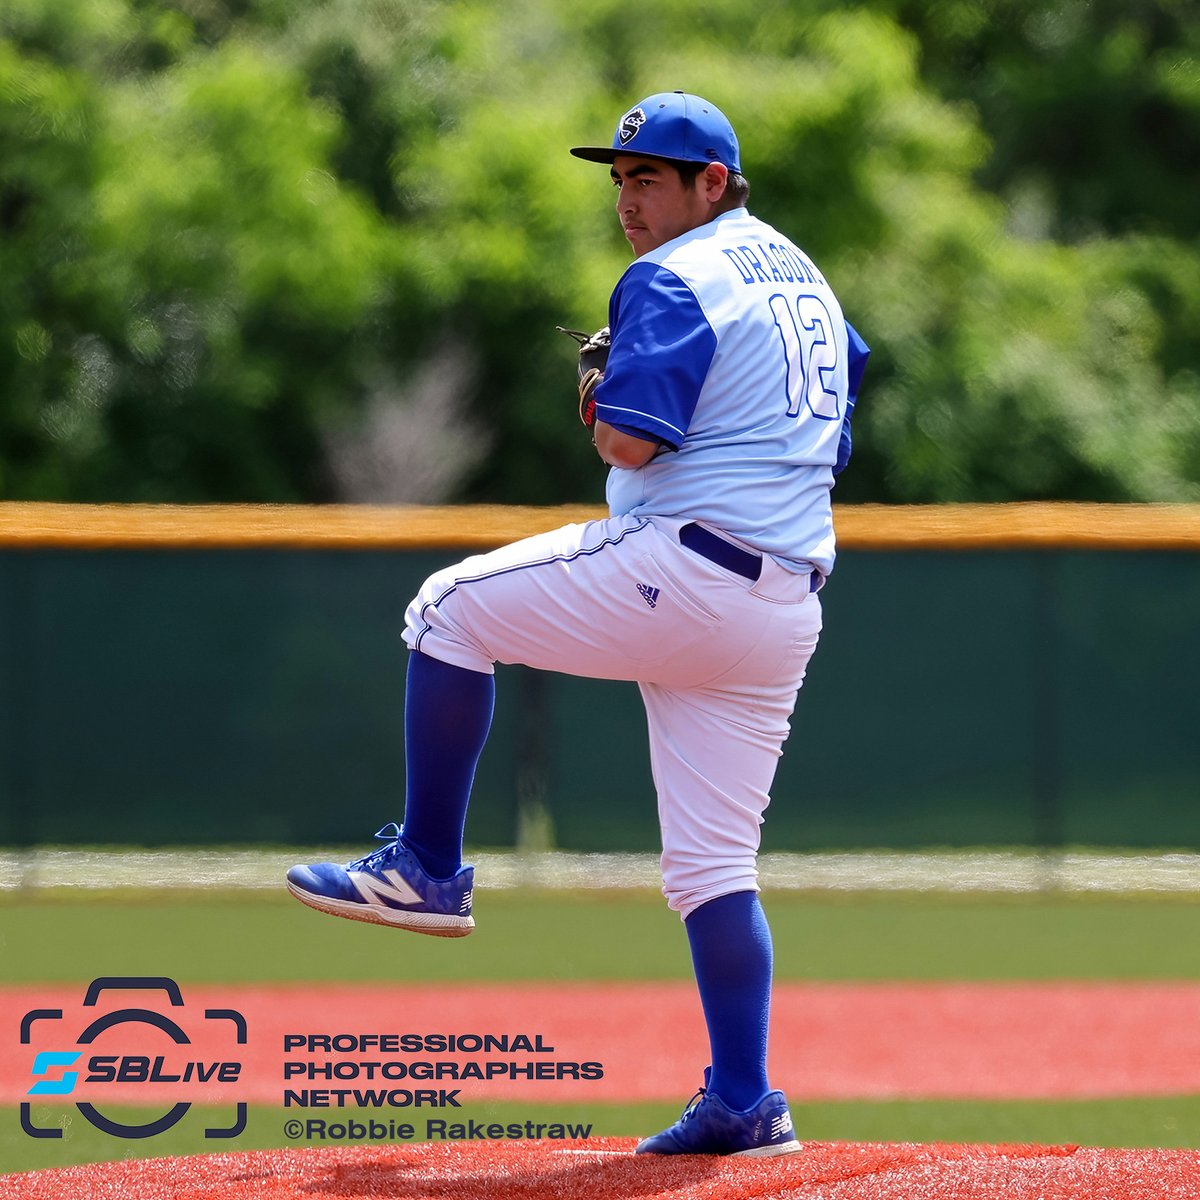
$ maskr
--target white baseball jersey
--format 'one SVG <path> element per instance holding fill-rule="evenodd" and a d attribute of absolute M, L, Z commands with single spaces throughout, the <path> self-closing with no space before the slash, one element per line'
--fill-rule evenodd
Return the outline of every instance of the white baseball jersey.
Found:
<path fill-rule="evenodd" d="M 849 418 L 867 352 L 815 267 L 791 242 L 745 212 L 736 210 L 637 259 L 620 280 L 611 300 L 612 349 L 596 401 L 599 419 L 665 447 L 637 470 L 613 469 L 607 486 L 611 517 L 559 529 L 471 558 L 430 577 L 408 609 L 405 638 L 410 647 L 467 670 L 490 672 L 498 661 L 581 676 L 637 681 L 644 699 L 661 829 L 663 890 L 682 917 L 720 895 L 757 888 L 759 829 L 797 693 L 819 637 L 822 615 L 812 569 L 827 576 L 835 559 L 829 488 L 849 454 Z M 764 553 L 735 550 L 754 565 L 729 560 L 716 530 Z M 813 747 L 815 773 L 827 769 Z"/>
<path fill-rule="evenodd" d="M 806 255 L 781 234 L 741 208 L 724 214 L 636 260 L 620 280 L 610 300 L 611 351 L 603 380 L 595 392 L 597 418 L 624 431 L 663 442 L 664 448 L 648 465 L 632 470 L 613 468 L 606 493 L 612 515 L 657 515 L 703 521 L 770 555 L 790 570 L 831 572 L 836 554 L 829 491 L 849 455 L 849 418 L 867 354 L 865 345 L 847 325 L 835 295 Z"/>

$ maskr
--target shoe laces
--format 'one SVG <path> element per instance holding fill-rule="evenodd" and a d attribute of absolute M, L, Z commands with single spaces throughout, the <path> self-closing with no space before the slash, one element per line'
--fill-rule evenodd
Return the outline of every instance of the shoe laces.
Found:
<path fill-rule="evenodd" d="M 374 834 L 375 838 L 384 840 L 386 843 L 348 865 L 350 869 L 361 869 L 376 870 L 406 848 L 400 843 L 401 827 L 394 821 L 389 823 Z"/>
<path fill-rule="evenodd" d="M 695 1114 L 703 1100 L 707 1094 L 707 1089 L 702 1085 L 688 1102 L 680 1117 L 680 1123 L 686 1122 Z"/>

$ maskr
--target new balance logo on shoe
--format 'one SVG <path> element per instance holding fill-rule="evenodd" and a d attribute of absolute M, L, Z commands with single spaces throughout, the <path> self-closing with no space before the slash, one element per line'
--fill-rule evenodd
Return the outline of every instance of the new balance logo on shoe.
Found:
<path fill-rule="evenodd" d="M 792 1132 L 793 1126 L 789 1111 L 786 1110 L 782 1113 L 771 1120 L 769 1135 L 770 1139 L 776 1139 L 786 1133 Z"/>
<path fill-rule="evenodd" d="M 636 585 L 639 592 L 647 604 L 651 609 L 655 609 L 660 593 L 660 589 L 644 584 L 640 583 Z"/>
<path fill-rule="evenodd" d="M 388 902 L 403 905 L 421 904 L 424 900 L 420 893 L 394 869 L 386 869 L 376 876 L 363 871 L 353 870 L 347 872 L 349 879 L 360 895 L 367 903 Z"/>

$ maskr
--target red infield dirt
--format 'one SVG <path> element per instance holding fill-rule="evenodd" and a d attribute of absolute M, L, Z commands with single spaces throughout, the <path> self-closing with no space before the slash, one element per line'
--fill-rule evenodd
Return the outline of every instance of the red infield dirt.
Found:
<path fill-rule="evenodd" d="M 333 1200 L 668 1200 L 1019 1200 L 1194 1200 L 1200 1192 L 1200 1154 L 1191 1151 L 1086 1149 L 1069 1147 L 811 1143 L 792 1156 L 770 1159 L 635 1156 L 631 1139 L 595 1139 L 585 1144 L 536 1142 L 307 1149 L 136 1161 L 52 1170 L 0 1179 L 0 1200 Z"/>
<path fill-rule="evenodd" d="M 706 1040 L 695 990 L 689 983 L 491 985 L 336 987 L 183 987 L 184 1008 L 173 1015 L 188 1028 L 191 1058 L 230 1057 L 232 1025 L 203 1019 L 205 1010 L 236 1008 L 248 1021 L 247 1043 L 236 1055 L 245 1065 L 235 1088 L 206 1084 L 205 1098 L 282 1105 L 284 1087 L 379 1087 L 351 1064 L 383 1060 L 595 1062 L 603 1066 L 602 1078 L 586 1080 L 494 1076 L 485 1082 L 463 1081 L 463 1098 L 591 1102 L 683 1101 L 699 1086 Z M 1200 1094 L 1200 984 L 1190 983 L 1052 983 L 777 984 L 772 1017 L 772 1080 L 795 1100 L 920 1098 L 1003 1099 L 1087 1099 Z M 99 1011 L 82 1007 L 80 990 L 59 986 L 0 989 L 0 1028 L 16 1029 L 30 1010 L 62 1010 L 62 1020 L 35 1022 L 25 1055 L 6 1055 L 0 1065 L 0 1104 L 18 1103 L 28 1091 L 33 1052 L 69 1046 Z M 547 1050 L 481 1053 L 469 1043 L 463 1050 L 384 1053 L 375 1045 L 331 1054 L 304 1045 L 285 1051 L 285 1036 L 445 1035 L 524 1035 Z M 96 1040 L 97 1050 L 158 1054 L 173 1048 L 165 1033 L 134 1023 L 112 1029 Z M 168 1084 L 93 1085 L 81 1082 L 71 1098 L 151 1103 L 174 1093 Z M 114 1004 L 142 1006 L 171 1015 L 161 996 L 123 992 Z M 330 1062 L 343 1074 L 321 1079 L 321 1064 Z M 412 1080 L 391 1080 L 387 1086 L 412 1086 Z M 285 1081 L 285 1069 L 302 1072 Z"/>
<path fill-rule="evenodd" d="M 312 1148 L 123 1162 L 0 1177 L 0 1200 L 292 1200 L 296 1198 L 442 1200 L 663 1197 L 864 1200 L 1192 1200 L 1200 1196 L 1200 1152 L 1032 1146 L 806 1144 L 802 1153 L 773 1160 L 634 1157 L 629 1139 L 592 1138 L 585 1141 L 453 1141 Z M 284 1108 L 284 1090 L 379 1087 L 354 1075 L 364 1062 L 482 1064 L 601 1064 L 600 1079 L 536 1079 L 506 1070 L 485 1081 L 391 1079 L 384 1087 L 460 1087 L 463 1104 L 500 1098 L 580 1103 L 646 1100 L 684 1102 L 697 1086 L 706 1041 L 694 991 L 689 984 L 461 986 L 439 990 L 404 987 L 184 987 L 182 1010 L 150 996 L 123 993 L 115 1004 L 161 1012 L 188 1029 L 187 1059 L 239 1058 L 245 1070 L 233 1086 L 211 1083 L 177 1098 L 216 1103 L 237 1099 Z M 1200 1093 L 1200 984 L 783 984 L 777 986 L 773 1022 L 773 1081 L 796 1100 L 906 1098 L 1092 1098 Z M 75 990 L 58 987 L 0 989 L 0 1025 L 15 1030 L 33 1012 L 26 1043 L 0 1063 L 0 1103 L 14 1105 L 27 1097 L 35 1052 L 64 1049 L 97 1018 Z M 171 1056 L 185 1050 L 143 1021 L 115 1026 L 93 1039 L 91 1052 Z M 181 1085 L 81 1085 L 68 1099 L 154 1104 Z M 206 1015 L 235 1009 L 246 1017 L 247 1043 L 233 1048 L 231 1022 Z M 389 1051 L 361 1036 L 412 1036 L 418 1048 Z M 471 1037 L 508 1037 L 516 1048 L 481 1051 Z M 430 1046 L 425 1039 L 450 1034 L 468 1041 L 461 1047 Z M 315 1048 L 337 1034 L 349 1038 L 335 1053 Z M 338 1108 L 317 1110 L 333 1120 Z"/>

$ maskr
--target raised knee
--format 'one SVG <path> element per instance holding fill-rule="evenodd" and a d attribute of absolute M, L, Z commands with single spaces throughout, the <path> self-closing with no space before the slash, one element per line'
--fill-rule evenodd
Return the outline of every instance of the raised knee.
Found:
<path fill-rule="evenodd" d="M 751 855 L 731 860 L 714 857 L 680 853 L 674 854 L 664 853 L 661 861 L 663 884 L 662 890 L 670 908 L 679 913 L 683 921 L 700 906 L 725 894 L 742 891 L 759 891 L 756 855 Z"/>

